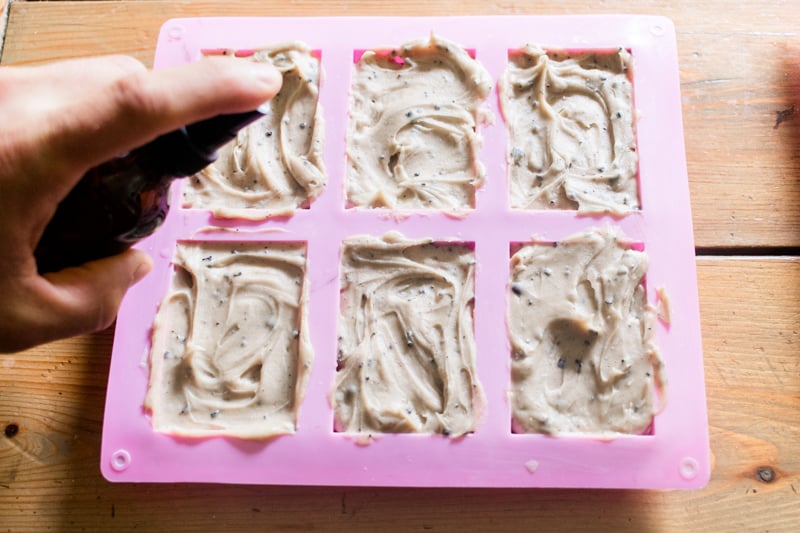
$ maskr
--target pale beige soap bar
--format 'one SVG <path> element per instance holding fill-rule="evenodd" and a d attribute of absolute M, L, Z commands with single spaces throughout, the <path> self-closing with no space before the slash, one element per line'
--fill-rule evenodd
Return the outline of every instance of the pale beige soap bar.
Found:
<path fill-rule="evenodd" d="M 366 51 L 355 66 L 351 92 L 350 117 L 347 141 L 346 195 L 350 207 L 387 208 L 407 210 L 432 209 L 457 212 L 474 208 L 476 191 L 484 181 L 485 170 L 477 158 L 481 140 L 478 128 L 490 120 L 490 112 L 481 105 L 492 87 L 488 72 L 459 45 L 436 36 L 423 40 L 413 41 L 389 52 Z"/>
<path fill-rule="evenodd" d="M 175 271 L 171 286 L 160 307 L 155 321 L 150 359 L 150 382 L 146 403 L 155 430 L 175 435 L 192 436 L 224 435 L 246 438 L 261 438 L 294 432 L 297 412 L 302 398 L 313 357 L 307 322 L 308 289 L 305 281 L 306 263 L 305 244 L 279 243 L 182 242 L 177 245 L 174 259 Z"/>
<path fill-rule="evenodd" d="M 217 217 L 254 219 L 278 215 L 289 215 L 299 208 L 307 207 L 324 190 L 327 180 L 323 159 L 325 126 L 319 96 L 321 72 L 320 61 L 304 43 L 288 42 L 255 50 L 252 60 L 272 63 L 283 75 L 282 89 L 268 104 L 268 111 L 263 118 L 240 131 L 235 139 L 220 149 L 217 161 L 187 181 L 183 190 L 183 207 L 212 210 Z"/>
<path fill-rule="evenodd" d="M 345 242 L 342 251 L 341 290 L 341 307 L 339 319 L 339 365 L 333 398 L 337 430 L 352 433 L 438 433 L 455 437 L 474 431 L 485 402 L 475 369 L 476 354 L 473 319 L 475 262 L 473 249 L 463 244 L 408 240 L 397 234 L 388 234 L 382 238 L 354 236 Z"/>
<path fill-rule="evenodd" d="M 508 322 L 512 352 L 511 400 L 514 429 L 519 432 L 556 434 L 567 433 L 605 434 L 620 433 L 639 434 L 648 430 L 664 396 L 662 363 L 654 342 L 655 310 L 647 304 L 643 281 L 648 265 L 646 253 L 632 249 L 614 230 L 589 230 L 559 242 L 524 244 L 511 258 Z"/>
<path fill-rule="evenodd" d="M 500 81 L 500 105 L 509 130 L 508 171 L 510 186 L 510 206 L 520 209 L 559 209 L 576 210 L 582 214 L 607 213 L 620 217 L 639 208 L 638 179 L 638 163 L 635 134 L 635 117 L 631 79 L 632 58 L 625 49 L 587 52 L 547 51 L 532 44 L 510 54 L 508 66 Z"/>

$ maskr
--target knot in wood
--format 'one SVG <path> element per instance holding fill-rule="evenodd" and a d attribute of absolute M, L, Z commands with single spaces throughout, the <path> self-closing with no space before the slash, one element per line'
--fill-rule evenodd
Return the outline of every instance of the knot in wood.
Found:
<path fill-rule="evenodd" d="M 766 466 L 757 468 L 757 479 L 765 483 L 770 483 L 774 481 L 776 477 L 775 471 L 771 467 Z"/>

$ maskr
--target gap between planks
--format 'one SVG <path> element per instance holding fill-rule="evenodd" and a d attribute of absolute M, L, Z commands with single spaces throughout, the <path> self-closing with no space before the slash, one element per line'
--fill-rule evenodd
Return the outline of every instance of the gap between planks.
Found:
<path fill-rule="evenodd" d="M 772 258 L 795 258 L 800 257 L 800 247 L 782 246 L 729 247 L 701 246 L 695 248 L 695 254 L 697 259 L 706 258 L 710 259 L 717 258 L 729 258 L 733 259 L 737 258 L 758 259 L 768 260 Z"/>

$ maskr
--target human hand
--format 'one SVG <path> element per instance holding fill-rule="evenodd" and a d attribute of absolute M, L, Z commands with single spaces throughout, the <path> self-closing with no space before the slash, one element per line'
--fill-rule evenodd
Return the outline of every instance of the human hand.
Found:
<path fill-rule="evenodd" d="M 102 329 L 112 324 L 125 291 L 152 270 L 152 261 L 145 253 L 135 250 L 40 276 L 33 253 L 44 230 L 60 202 L 90 168 L 146 143 L 163 133 L 214 115 L 250 111 L 274 96 L 281 87 L 281 75 L 272 66 L 233 58 L 213 57 L 174 69 L 150 71 L 134 59 L 123 55 L 64 61 L 36 67 L 0 67 L 0 190 L 0 352 L 13 352 L 56 339 Z"/>

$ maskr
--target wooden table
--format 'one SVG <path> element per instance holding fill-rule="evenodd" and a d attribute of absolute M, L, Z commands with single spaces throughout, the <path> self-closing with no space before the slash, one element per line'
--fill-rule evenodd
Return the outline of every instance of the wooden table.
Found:
<path fill-rule="evenodd" d="M 31 63 L 88 54 L 125 53 L 151 63 L 158 29 L 166 19 L 179 16 L 398 15 L 604 13 L 621 12 L 671 16 L 677 28 L 686 142 L 696 244 L 713 469 L 710 485 L 698 492 L 566 490 L 461 490 L 123 484 L 108 484 L 98 472 L 104 395 L 113 335 L 112 330 L 43 346 L 14 356 L 0 356 L 0 464 L 0 531 L 141 529 L 145 531 L 252 530 L 375 530 L 379 529 L 481 531 L 620 529 L 642 531 L 722 530 L 735 531 L 797 531 L 800 523 L 800 189 L 800 11 L 795 0 L 671 2 L 607 0 L 596 5 L 576 0 L 543 1 L 415 0 L 387 4 L 374 0 L 340 2 L 212 1 L 163 2 L 122 0 L 105 2 L 10 2 L 2 64 Z"/>

